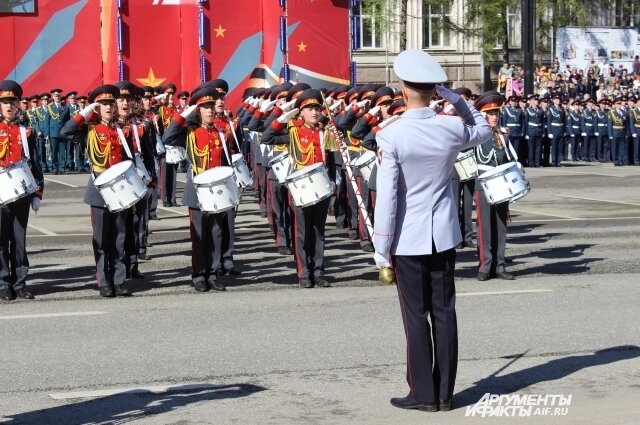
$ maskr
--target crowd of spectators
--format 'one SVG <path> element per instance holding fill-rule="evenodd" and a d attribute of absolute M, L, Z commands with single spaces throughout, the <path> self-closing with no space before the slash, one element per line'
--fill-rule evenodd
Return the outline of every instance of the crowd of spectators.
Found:
<path fill-rule="evenodd" d="M 603 58 L 598 62 L 592 59 L 584 70 L 567 65 L 562 68 L 556 58 L 550 66 L 543 65 L 535 67 L 534 76 L 534 93 L 544 97 L 551 93 L 559 92 L 570 98 L 583 98 L 586 93 L 598 101 L 604 98 L 614 98 L 619 96 L 640 95 L 640 56 L 635 56 L 631 69 L 626 68 L 621 64 L 617 66 Z M 514 67 L 505 61 L 498 74 L 498 91 L 504 94 L 510 85 L 513 94 L 519 96 L 527 95 L 531 93 L 524 93 L 524 69 L 519 66 Z"/>

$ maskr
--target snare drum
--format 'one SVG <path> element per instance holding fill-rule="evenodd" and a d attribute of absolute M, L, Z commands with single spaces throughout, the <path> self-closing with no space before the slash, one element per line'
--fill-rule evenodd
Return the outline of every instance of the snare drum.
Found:
<path fill-rule="evenodd" d="M 333 186 L 329 178 L 327 170 L 323 163 L 316 163 L 294 172 L 286 178 L 286 184 L 297 207 L 307 207 L 318 203 L 325 199 L 329 198 L 333 192 Z"/>
<path fill-rule="evenodd" d="M 237 182 L 239 187 L 245 188 L 253 185 L 253 179 L 251 174 L 242 154 L 238 152 L 237 154 L 233 154 L 231 159 Z"/>
<path fill-rule="evenodd" d="M 38 186 L 26 160 L 22 160 L 6 168 L 0 168 L 0 205 L 5 205 L 36 192 L 38 188 Z"/>
<path fill-rule="evenodd" d="M 474 150 L 471 150 L 466 152 L 462 152 L 458 154 L 456 162 L 454 163 L 454 167 L 461 181 L 467 181 L 473 179 L 477 176 L 478 172 L 477 165 L 474 154 Z"/>
<path fill-rule="evenodd" d="M 482 174 L 478 177 L 478 181 L 484 190 L 485 197 L 490 204 L 496 204 L 508 201 L 513 202 L 525 196 L 530 190 L 530 183 L 525 179 L 521 164 L 518 162 L 510 162 L 499 166 L 489 171 Z"/>
<path fill-rule="evenodd" d="M 104 200 L 106 205 L 110 212 L 118 212 L 126 209 L 132 206 L 145 196 L 148 190 L 147 186 L 142 180 L 137 171 L 132 161 L 123 161 L 110 167 L 94 180 L 94 185 Z"/>
<path fill-rule="evenodd" d="M 193 178 L 193 182 L 196 192 L 200 209 L 206 213 L 220 213 L 234 208 L 239 204 L 240 200 L 237 184 L 233 167 L 219 166 L 205 171 L 197 175 Z"/>
<path fill-rule="evenodd" d="M 141 154 L 135 154 L 134 158 L 135 160 L 136 171 L 145 185 L 147 185 L 151 182 L 151 178 L 148 172 L 140 155 Z"/>
<path fill-rule="evenodd" d="M 285 184 L 287 176 L 290 174 L 291 166 L 289 152 L 282 152 L 275 157 L 269 161 L 268 165 L 273 171 L 277 179 L 280 184 Z"/>
<path fill-rule="evenodd" d="M 186 149 L 182 147 L 176 146 L 165 146 L 166 151 L 165 155 L 165 159 L 166 163 L 171 164 L 178 164 L 183 161 L 187 159 L 186 153 Z"/>
<path fill-rule="evenodd" d="M 367 150 L 352 163 L 361 173 L 365 182 L 368 183 L 370 179 L 371 174 L 375 166 L 376 154 L 372 151 Z"/>

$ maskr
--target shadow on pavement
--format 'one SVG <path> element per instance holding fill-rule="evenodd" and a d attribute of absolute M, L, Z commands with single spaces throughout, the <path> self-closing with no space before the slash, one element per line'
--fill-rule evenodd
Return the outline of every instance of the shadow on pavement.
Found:
<path fill-rule="evenodd" d="M 460 408 L 474 404 L 480 400 L 485 393 L 498 394 L 507 394 L 514 393 L 536 384 L 543 382 L 558 380 L 586 368 L 608 364 L 640 357 L 640 347 L 629 345 L 612 347 L 582 355 L 573 355 L 551 360 L 543 364 L 524 369 L 503 375 L 496 375 L 525 354 L 509 356 L 510 361 L 507 365 L 501 368 L 493 374 L 474 383 L 474 386 L 463 390 L 454 395 L 455 408 Z"/>
<path fill-rule="evenodd" d="M 255 393 L 267 390 L 267 388 L 250 384 L 236 384 L 232 385 L 217 386 L 205 389 L 186 386 L 179 386 L 171 387 L 168 393 L 158 394 L 148 392 L 140 393 L 125 393 L 82 401 L 75 403 L 22 413 L 5 415 L 3 424 L 18 425 L 55 424 L 76 425 L 92 423 L 109 424 L 119 424 L 132 422 L 147 417 L 172 411 L 194 403 L 236 398 L 249 396 Z"/>

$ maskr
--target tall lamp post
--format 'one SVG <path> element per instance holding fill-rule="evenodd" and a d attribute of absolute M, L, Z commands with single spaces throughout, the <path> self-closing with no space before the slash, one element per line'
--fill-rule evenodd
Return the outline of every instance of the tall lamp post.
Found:
<path fill-rule="evenodd" d="M 535 32 L 535 17 L 536 13 L 535 0 L 521 0 L 523 19 L 522 43 L 524 56 L 524 94 L 533 94 L 534 84 L 534 77 L 533 73 L 534 69 Z"/>

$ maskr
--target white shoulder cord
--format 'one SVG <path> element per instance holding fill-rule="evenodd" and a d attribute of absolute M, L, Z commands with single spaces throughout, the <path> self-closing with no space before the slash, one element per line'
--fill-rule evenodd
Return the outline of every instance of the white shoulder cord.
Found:
<path fill-rule="evenodd" d="M 326 164 L 326 158 L 325 147 L 324 134 L 323 130 L 319 130 L 320 143 L 323 162 L 324 163 Z"/>
<path fill-rule="evenodd" d="M 133 159 L 134 158 L 131 152 L 126 139 L 122 130 L 118 124 L 114 124 L 118 133 L 121 143 L 122 144 L 125 151 L 129 157 L 129 158 Z"/>
<path fill-rule="evenodd" d="M 26 134 L 26 130 L 24 126 L 20 125 L 19 128 L 20 133 L 22 141 L 23 150 L 26 158 L 29 160 L 30 158 L 28 142 L 28 139 Z"/>
<path fill-rule="evenodd" d="M 221 140 L 223 147 L 228 163 L 229 166 L 233 166 L 232 165 L 231 159 L 226 145 L 226 140 L 223 133 L 218 129 L 219 136 Z"/>

